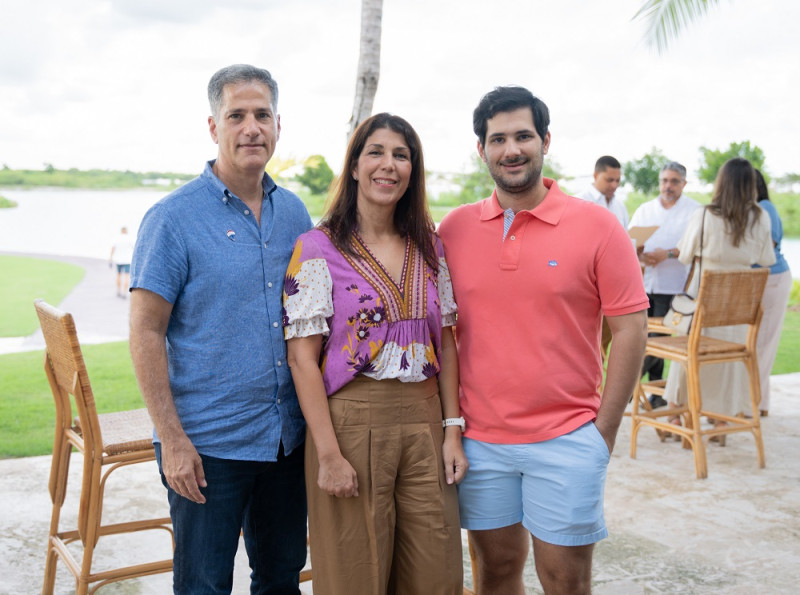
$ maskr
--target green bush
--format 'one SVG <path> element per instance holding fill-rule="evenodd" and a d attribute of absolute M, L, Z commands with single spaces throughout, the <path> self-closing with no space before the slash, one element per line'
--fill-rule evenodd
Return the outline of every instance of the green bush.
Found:
<path fill-rule="evenodd" d="M 18 206 L 18 203 L 1 195 L 0 196 L 0 208 L 12 208 Z"/>

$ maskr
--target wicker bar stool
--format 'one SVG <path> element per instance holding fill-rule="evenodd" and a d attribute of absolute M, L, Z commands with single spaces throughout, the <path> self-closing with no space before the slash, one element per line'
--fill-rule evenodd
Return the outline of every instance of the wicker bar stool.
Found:
<path fill-rule="evenodd" d="M 697 478 L 706 478 L 708 474 L 705 441 L 711 437 L 749 431 L 754 437 L 759 468 L 766 466 L 759 413 L 760 385 L 756 351 L 756 341 L 763 312 L 761 302 L 769 271 L 763 268 L 757 269 L 726 271 L 704 271 L 701 279 L 696 309 L 688 335 L 649 337 L 646 344 L 646 354 L 671 360 L 674 365 L 684 365 L 687 374 L 688 402 L 684 405 L 676 407 L 669 406 L 650 411 L 641 411 L 638 399 L 633 399 L 630 458 L 636 457 L 638 431 L 642 425 L 649 425 L 661 431 L 679 435 L 693 451 Z M 702 365 L 741 361 L 748 371 L 751 418 L 735 417 L 708 410 L 703 407 L 700 379 L 700 369 Z M 731 342 L 702 335 L 702 329 L 734 325 L 749 325 L 745 343 Z M 699 421 L 704 417 L 728 424 L 703 430 Z M 680 416 L 684 423 L 678 426 L 658 418 Z M 651 392 L 659 387 L 641 383 L 639 392 Z"/>
<path fill-rule="evenodd" d="M 172 571 L 172 558 L 97 572 L 91 572 L 94 550 L 101 536 L 157 529 L 167 530 L 173 543 L 170 517 L 102 525 L 104 489 L 110 473 L 124 466 L 155 460 L 152 442 L 152 424 L 146 409 L 98 415 L 72 316 L 38 299 L 35 305 L 46 344 L 44 367 L 54 397 L 56 409 L 56 425 L 49 488 L 53 505 L 47 549 L 43 594 L 52 594 L 54 589 L 57 562 L 60 558 L 75 578 L 77 594 L 93 593 L 105 584 L 125 579 Z M 69 464 L 73 448 L 84 456 L 77 528 L 59 532 L 59 521 L 67 490 Z M 78 561 L 67 546 L 78 541 L 83 545 L 82 558 Z M 73 406 L 78 417 L 73 420 Z"/>

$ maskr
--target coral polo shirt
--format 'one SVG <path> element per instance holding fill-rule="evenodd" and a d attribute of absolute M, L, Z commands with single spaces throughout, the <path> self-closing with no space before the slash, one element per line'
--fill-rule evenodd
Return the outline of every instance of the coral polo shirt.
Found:
<path fill-rule="evenodd" d="M 534 210 L 518 212 L 503 241 L 503 212 L 495 193 L 485 200 L 456 208 L 445 217 L 439 228 L 450 270 L 458 309 L 456 330 L 460 372 L 460 406 L 467 423 L 465 436 L 490 443 L 526 443 L 544 441 L 567 433 L 594 419 L 599 406 L 602 371 L 599 345 L 602 315 L 617 316 L 644 310 L 648 307 L 640 266 L 628 235 L 612 213 L 596 205 L 564 194 L 553 180 L 545 179 L 548 195 Z"/>

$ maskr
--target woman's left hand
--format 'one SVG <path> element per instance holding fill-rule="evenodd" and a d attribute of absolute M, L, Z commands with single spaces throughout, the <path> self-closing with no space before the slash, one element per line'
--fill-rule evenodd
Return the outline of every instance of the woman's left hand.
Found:
<path fill-rule="evenodd" d="M 460 437 L 461 429 L 455 426 L 446 428 L 445 433 L 445 437 L 442 449 L 443 454 L 444 466 L 447 484 L 460 483 L 463 479 L 468 469 L 469 464 L 464 452 Z"/>

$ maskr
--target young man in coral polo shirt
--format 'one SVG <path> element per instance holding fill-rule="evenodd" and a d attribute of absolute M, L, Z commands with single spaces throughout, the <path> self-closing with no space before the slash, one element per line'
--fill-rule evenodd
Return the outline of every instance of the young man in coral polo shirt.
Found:
<path fill-rule="evenodd" d="M 543 158 L 550 145 L 549 114 L 546 104 L 521 87 L 500 87 L 485 95 L 473 114 L 479 151 L 497 186 L 490 198 L 454 209 L 440 224 L 458 306 L 457 335 L 458 340 L 462 412 L 466 422 L 463 444 L 471 466 L 458 491 L 462 524 L 468 530 L 478 558 L 478 593 L 524 594 L 522 573 L 528 552 L 528 531 L 532 536 L 537 573 L 546 593 L 590 593 L 593 544 L 607 535 L 603 515 L 603 491 L 607 465 L 624 409 L 640 373 L 646 334 L 646 296 L 637 257 L 625 230 L 610 211 L 560 192 L 555 181 L 541 177 Z M 599 343 L 602 317 L 607 317 L 613 336 L 603 394 L 597 391 L 603 379 Z"/>

